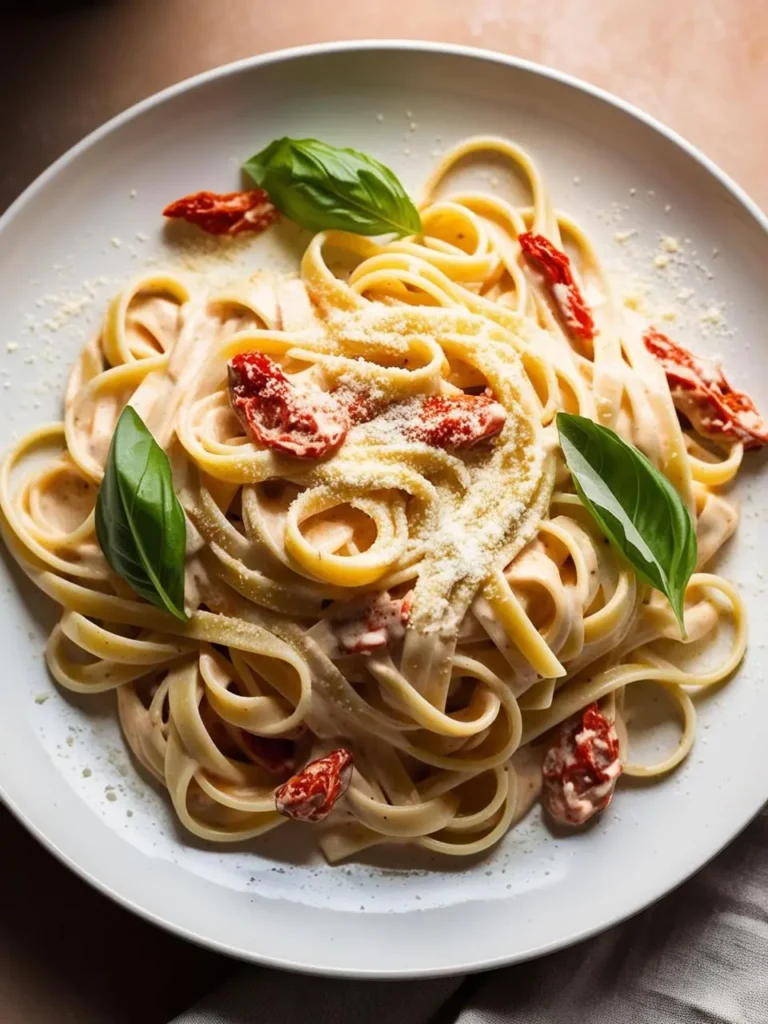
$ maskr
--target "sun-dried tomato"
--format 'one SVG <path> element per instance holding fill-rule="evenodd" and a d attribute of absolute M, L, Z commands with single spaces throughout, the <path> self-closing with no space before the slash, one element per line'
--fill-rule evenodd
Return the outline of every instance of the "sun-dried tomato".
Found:
<path fill-rule="evenodd" d="M 553 298 L 569 330 L 574 336 L 586 340 L 592 340 L 597 334 L 592 313 L 573 275 L 570 259 L 566 253 L 558 249 L 543 235 L 526 232 L 517 237 L 525 256 L 536 265 L 546 277 Z"/>
<path fill-rule="evenodd" d="M 617 780 L 622 771 L 617 734 L 613 725 L 600 711 L 597 704 L 593 703 L 561 725 L 555 741 L 546 754 L 542 767 L 543 779 L 542 803 L 555 820 L 568 825 L 581 825 L 596 813 L 605 809 L 611 800 Z"/>
<path fill-rule="evenodd" d="M 507 414 L 503 406 L 488 394 L 479 395 L 461 394 L 456 396 L 432 396 L 426 399 L 420 408 L 418 420 L 405 431 L 410 439 L 421 441 L 432 446 L 450 450 L 468 448 L 495 436 L 503 428 Z"/>
<path fill-rule="evenodd" d="M 261 352 L 248 352 L 236 356 L 229 365 L 229 381 L 230 401 L 249 436 L 259 445 L 297 458 L 318 459 L 330 454 L 343 443 L 350 425 L 349 415 L 344 405 L 333 395 L 318 389 L 300 388 L 293 385 L 274 361 Z"/>
<path fill-rule="evenodd" d="M 412 600 L 412 590 L 402 598 L 393 598 L 386 591 L 355 602 L 340 611 L 338 618 L 334 620 L 332 625 L 339 647 L 344 653 L 353 654 L 369 653 L 387 647 L 391 642 L 402 639 L 409 619 Z"/>
<path fill-rule="evenodd" d="M 345 793 L 351 779 L 353 756 L 349 750 L 340 748 L 306 765 L 303 771 L 293 776 L 275 791 L 275 803 L 277 811 L 287 817 L 306 822 L 321 822 L 330 812 L 336 803 Z"/>
<path fill-rule="evenodd" d="M 182 219 L 196 225 L 208 233 L 218 235 L 235 235 L 245 231 L 260 232 L 266 229 L 277 219 L 278 213 L 266 192 L 262 189 L 251 190 L 219 194 L 207 191 L 201 191 L 181 198 L 168 205 L 163 212 L 164 217 Z"/>
<path fill-rule="evenodd" d="M 743 442 L 745 448 L 753 448 L 768 444 L 768 423 L 762 418 L 753 401 L 747 394 L 732 389 L 719 366 L 712 361 L 696 356 L 670 340 L 667 336 L 652 327 L 644 333 L 643 340 L 648 351 L 659 361 L 665 372 L 675 406 L 690 422 L 696 431 L 705 436 Z"/>
<path fill-rule="evenodd" d="M 380 409 L 380 404 L 375 402 L 369 395 L 343 387 L 333 392 L 334 396 L 346 411 L 351 425 L 368 422 L 375 417 Z"/>

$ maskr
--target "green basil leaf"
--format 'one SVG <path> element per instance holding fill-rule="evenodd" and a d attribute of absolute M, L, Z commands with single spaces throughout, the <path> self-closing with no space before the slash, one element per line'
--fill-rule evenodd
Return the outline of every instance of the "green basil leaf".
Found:
<path fill-rule="evenodd" d="M 95 508 L 95 522 L 97 538 L 109 566 L 146 600 L 185 621 L 187 617 L 184 610 L 184 580 L 186 537 L 186 519 L 174 490 L 171 468 L 167 457 L 134 409 L 127 405 L 119 418 L 112 440 Z"/>
<path fill-rule="evenodd" d="M 338 148 L 314 139 L 293 139 L 285 137 L 274 141 L 243 165 L 243 170 L 255 183 L 266 191 L 277 208 L 296 223 L 313 231 L 331 229 L 346 230 L 365 235 L 392 233 L 402 236 L 421 232 L 422 228 L 418 211 L 395 174 L 382 163 L 362 152 L 348 148 Z"/>
<path fill-rule="evenodd" d="M 680 496 L 663 474 L 659 472 L 641 452 L 625 442 L 613 431 L 583 417 L 560 412 L 557 417 L 560 444 L 578 494 L 606 536 L 628 560 L 640 578 L 663 593 L 669 600 L 684 634 L 683 603 L 686 587 L 697 561 L 697 543 L 694 523 Z"/>

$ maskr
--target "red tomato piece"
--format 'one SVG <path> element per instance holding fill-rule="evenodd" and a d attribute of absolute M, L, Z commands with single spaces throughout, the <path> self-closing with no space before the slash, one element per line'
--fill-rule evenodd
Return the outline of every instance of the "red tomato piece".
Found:
<path fill-rule="evenodd" d="M 753 448 L 768 444 L 768 423 L 763 419 L 752 400 L 747 394 L 732 389 L 719 366 L 714 362 L 694 355 L 652 327 L 644 333 L 643 340 L 648 351 L 659 361 L 665 372 L 675 407 L 689 420 L 696 431 L 705 436 L 742 442 L 745 448 Z"/>
<path fill-rule="evenodd" d="M 339 646 L 343 653 L 354 654 L 368 653 L 387 647 L 391 642 L 402 638 L 409 619 L 412 600 L 412 591 L 401 598 L 392 598 L 387 591 L 374 595 L 360 602 L 355 602 L 347 608 L 343 609 L 338 620 L 334 621 L 333 628 Z"/>
<path fill-rule="evenodd" d="M 352 752 L 340 747 L 329 754 L 306 765 L 303 771 L 293 776 L 275 791 L 275 803 L 277 811 L 287 817 L 302 821 L 316 823 L 326 818 L 338 800 L 344 795 L 351 779 L 353 760 Z"/>
<path fill-rule="evenodd" d="M 413 440 L 421 441 L 432 446 L 450 450 L 471 447 L 498 434 L 504 426 L 507 414 L 503 406 L 488 394 L 478 395 L 461 394 L 456 396 L 432 396 L 426 399 L 421 407 L 418 422 L 408 428 L 407 434 Z"/>
<path fill-rule="evenodd" d="M 343 443 L 350 425 L 350 417 L 344 405 L 333 395 L 318 389 L 299 388 L 293 385 L 274 361 L 261 352 L 249 352 L 235 356 L 228 367 L 230 401 L 248 435 L 259 445 L 296 458 L 319 459 L 333 452 Z"/>
<path fill-rule="evenodd" d="M 378 406 L 367 395 L 341 387 L 334 396 L 342 403 L 347 413 L 351 425 L 363 423 L 371 420 L 376 416 Z"/>
<path fill-rule="evenodd" d="M 596 813 L 605 809 L 611 801 L 617 779 L 622 772 L 617 734 L 613 725 L 600 711 L 597 704 L 593 703 L 561 725 L 556 738 L 546 755 L 542 766 L 543 780 L 542 801 L 549 814 L 558 822 L 569 825 L 582 825 Z"/>
<path fill-rule="evenodd" d="M 251 190 L 219 194 L 207 191 L 201 191 L 181 198 L 168 205 L 162 212 L 165 217 L 185 220 L 196 225 L 208 233 L 218 235 L 235 235 L 245 231 L 262 232 L 277 219 L 278 213 L 264 189 Z"/>
<path fill-rule="evenodd" d="M 584 340 L 592 340 L 597 333 L 591 311 L 573 275 L 570 259 L 566 253 L 558 249 L 543 235 L 526 232 L 517 237 L 525 256 L 538 267 L 547 280 L 553 298 L 568 328 L 573 335 Z"/>

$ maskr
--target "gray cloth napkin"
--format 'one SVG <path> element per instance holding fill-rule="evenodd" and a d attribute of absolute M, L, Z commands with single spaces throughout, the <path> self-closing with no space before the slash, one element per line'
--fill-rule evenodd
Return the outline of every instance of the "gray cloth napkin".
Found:
<path fill-rule="evenodd" d="M 384 1024 L 673 1024 L 768 1024 L 768 811 L 764 811 L 726 851 L 678 890 L 639 915 L 594 939 L 539 960 L 471 977 L 407 982 L 366 982 L 304 977 L 260 969 L 244 969 L 218 990 L 175 1020 L 175 1024 L 356 1024 L 363 1021 Z"/>

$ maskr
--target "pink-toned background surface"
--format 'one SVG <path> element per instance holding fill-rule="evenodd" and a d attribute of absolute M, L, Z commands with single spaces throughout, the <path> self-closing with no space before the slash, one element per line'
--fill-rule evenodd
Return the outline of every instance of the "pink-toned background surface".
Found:
<path fill-rule="evenodd" d="M 492 48 L 557 67 L 604 87 L 643 107 L 698 144 L 762 204 L 768 207 L 768 176 L 763 172 L 768 150 L 768 6 L 764 0 L 525 0 L 355 0 L 354 4 L 328 0 L 98 0 L 89 3 L 61 0 L 17 1 L 18 15 L 5 15 L 0 33 L 1 210 L 58 155 L 103 121 L 160 88 L 210 67 L 264 51 L 310 42 L 358 38 L 412 38 L 456 42 Z M 161 1024 L 234 968 L 232 964 L 136 920 L 79 881 L 38 846 L 4 810 L 0 809 L 0 1018 L 6 1024 Z"/>

